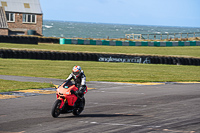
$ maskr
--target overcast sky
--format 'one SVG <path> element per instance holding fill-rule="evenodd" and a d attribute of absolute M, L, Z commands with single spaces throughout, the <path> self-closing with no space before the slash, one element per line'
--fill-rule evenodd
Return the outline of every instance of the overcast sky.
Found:
<path fill-rule="evenodd" d="M 150 25 L 173 26 L 200 27 L 200 0 L 40 0 L 41 5 L 44 16 L 43 17 L 44 20 L 58 20 L 67 21 L 88 22 L 106 23 L 129 24 Z"/>

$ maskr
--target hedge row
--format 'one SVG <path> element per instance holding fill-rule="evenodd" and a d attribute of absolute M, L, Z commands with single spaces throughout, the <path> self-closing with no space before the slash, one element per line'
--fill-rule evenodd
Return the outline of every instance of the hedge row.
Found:
<path fill-rule="evenodd" d="M 175 57 L 169 57 L 151 56 L 128 55 L 114 54 L 106 54 L 88 53 L 78 53 L 60 52 L 41 51 L 34 51 L 18 50 L 4 49 L 0 49 L 0 57 L 3 58 L 9 58 L 28 59 L 33 59 L 52 60 L 67 60 L 86 61 L 100 61 L 98 60 L 102 57 L 113 58 L 117 59 L 118 58 L 122 60 L 126 60 L 127 63 L 128 61 L 129 63 L 130 59 L 137 59 L 139 58 L 143 61 L 139 63 L 143 63 L 144 60 L 149 60 L 148 64 L 149 63 L 154 64 L 167 64 L 178 65 L 176 64 L 185 65 L 200 65 L 200 58 L 193 58 Z"/>

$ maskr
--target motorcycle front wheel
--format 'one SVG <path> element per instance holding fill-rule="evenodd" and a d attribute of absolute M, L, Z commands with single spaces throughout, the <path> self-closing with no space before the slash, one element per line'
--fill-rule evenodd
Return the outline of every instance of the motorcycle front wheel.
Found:
<path fill-rule="evenodd" d="M 54 118 L 56 118 L 60 115 L 61 109 L 60 111 L 61 100 L 59 100 L 57 99 L 54 104 L 52 108 L 52 109 L 51 113 Z"/>
<path fill-rule="evenodd" d="M 78 107 L 74 109 L 72 113 L 73 113 L 73 115 L 77 116 L 81 114 L 81 113 L 84 109 L 85 103 L 85 98 L 83 97 L 81 101 L 80 100 L 81 104 L 80 102 Z M 79 106 L 82 104 L 82 107 Z"/>

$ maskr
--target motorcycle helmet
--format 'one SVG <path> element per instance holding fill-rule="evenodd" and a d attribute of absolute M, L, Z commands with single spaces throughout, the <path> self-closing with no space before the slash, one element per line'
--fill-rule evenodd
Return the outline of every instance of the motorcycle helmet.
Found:
<path fill-rule="evenodd" d="M 74 66 L 72 70 L 73 74 L 77 77 L 80 75 L 81 71 L 81 67 L 79 66 Z"/>

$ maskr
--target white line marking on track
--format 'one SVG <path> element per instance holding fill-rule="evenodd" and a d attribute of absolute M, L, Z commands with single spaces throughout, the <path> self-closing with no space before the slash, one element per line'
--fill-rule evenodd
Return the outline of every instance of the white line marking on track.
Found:
<path fill-rule="evenodd" d="M 132 126 L 136 127 L 140 127 L 143 125 L 133 125 L 129 124 L 115 123 L 100 123 L 96 122 L 92 121 L 94 122 L 83 121 L 79 121 L 79 122 L 84 123 L 96 124 L 105 125 L 118 126 L 129 126 L 134 127 Z"/>
<path fill-rule="evenodd" d="M 89 122 L 92 124 L 99 124 L 96 122 Z"/>
<path fill-rule="evenodd" d="M 94 122 L 92 122 L 84 121 L 80 121 L 78 122 L 83 123 L 88 124 L 86 123 L 93 124 L 105 125 L 116 126 L 121 126 L 134 127 L 145 127 L 142 125 L 138 125 L 134 124 L 136 125 L 132 124 L 134 125 L 130 124 L 116 123 L 105 123 L 101 122 L 103 123 L 97 122 L 92 121 Z M 149 127 L 154 128 L 159 128 L 162 126 L 146 126 L 147 128 L 151 128 Z"/>
<path fill-rule="evenodd" d="M 147 107 L 147 105 L 130 105 L 122 104 L 108 103 L 92 103 L 88 102 L 91 106 L 92 104 L 102 106 L 103 104 L 103 106 L 107 105 L 116 106 L 123 106 L 136 107 Z"/>

